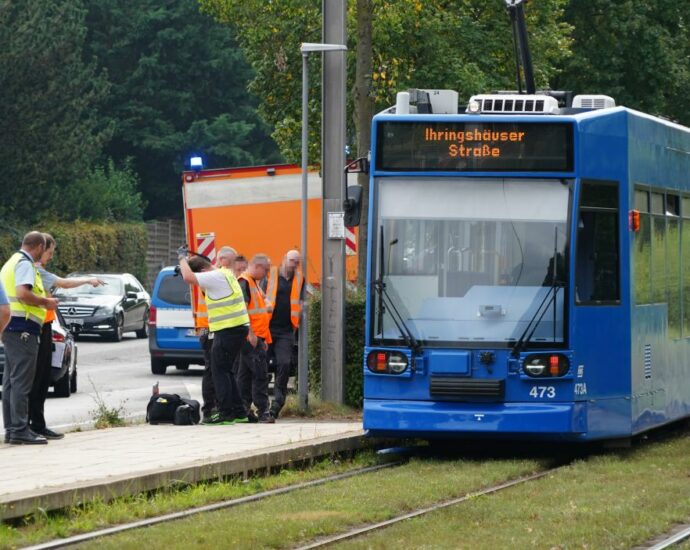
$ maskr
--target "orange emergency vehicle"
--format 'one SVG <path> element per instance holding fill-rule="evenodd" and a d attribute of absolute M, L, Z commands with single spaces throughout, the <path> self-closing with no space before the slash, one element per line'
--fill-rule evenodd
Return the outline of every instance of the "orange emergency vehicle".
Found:
<path fill-rule="evenodd" d="M 206 255 L 214 262 L 218 250 L 224 246 L 230 246 L 249 260 L 256 253 L 266 253 L 274 265 L 279 265 L 288 249 L 301 249 L 301 204 L 302 182 L 300 165 L 271 165 L 254 167 L 189 171 L 183 172 L 183 195 L 187 241 L 190 250 Z M 320 286 L 322 270 L 321 260 L 322 240 L 322 180 L 317 170 L 308 173 L 308 256 L 305 274 L 308 285 Z M 346 227 L 346 277 L 354 282 L 357 276 L 356 229 Z M 196 289 L 193 306 L 196 318 L 200 296 Z"/>

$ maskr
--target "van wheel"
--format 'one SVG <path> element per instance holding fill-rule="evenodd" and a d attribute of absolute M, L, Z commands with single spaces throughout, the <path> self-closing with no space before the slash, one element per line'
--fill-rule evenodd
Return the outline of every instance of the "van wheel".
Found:
<path fill-rule="evenodd" d="M 147 310 L 144 315 L 143 320 L 143 324 L 142 328 L 136 331 L 136 337 L 140 339 L 143 339 L 148 337 L 149 330 L 148 327 L 149 311 Z"/>
<path fill-rule="evenodd" d="M 167 365 L 160 359 L 155 358 L 151 357 L 151 370 L 153 374 L 159 375 L 163 375 L 166 373 Z"/>

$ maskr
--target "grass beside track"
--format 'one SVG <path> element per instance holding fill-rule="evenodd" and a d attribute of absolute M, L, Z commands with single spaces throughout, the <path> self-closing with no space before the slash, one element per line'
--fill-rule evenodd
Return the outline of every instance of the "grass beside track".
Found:
<path fill-rule="evenodd" d="M 336 458 L 322 460 L 303 470 L 286 468 L 274 475 L 253 477 L 247 480 L 235 478 L 229 480 L 189 485 L 173 486 L 151 493 L 119 498 L 109 502 L 95 501 L 60 512 L 44 513 L 40 511 L 17 522 L 0 523 L 0 549 L 16 548 L 152 517 L 258 493 L 264 491 L 325 477 L 376 464 L 380 462 L 374 451 L 364 451 L 350 459 Z"/>
<path fill-rule="evenodd" d="M 303 541 L 338 532 L 355 525 L 392 517 L 400 513 L 498 483 L 545 467 L 551 461 L 482 458 L 478 459 L 428 460 L 414 459 L 402 466 L 328 484 L 222 511 L 214 512 L 175 522 L 102 539 L 98 543 L 99 549 L 137 549 L 149 547 L 174 548 L 276 548 L 293 546 Z"/>
<path fill-rule="evenodd" d="M 600 549 L 630 548 L 644 543 L 653 537 L 671 530 L 676 524 L 687 523 L 690 516 L 690 434 L 686 432 L 674 438 L 628 451 L 590 457 L 587 461 L 578 461 L 552 475 L 493 495 L 479 497 L 469 502 L 404 522 L 373 535 L 341 543 L 338 548 L 388 549 L 393 548 L 490 549 L 505 548 Z"/>

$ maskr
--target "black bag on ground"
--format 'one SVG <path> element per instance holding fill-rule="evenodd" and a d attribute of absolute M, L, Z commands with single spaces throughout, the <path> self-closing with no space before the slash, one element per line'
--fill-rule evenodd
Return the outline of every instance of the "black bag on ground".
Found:
<path fill-rule="evenodd" d="M 200 421 L 200 404 L 197 400 L 186 399 L 182 398 L 182 403 L 175 411 L 173 424 L 178 425 L 189 425 L 198 424 Z"/>
<path fill-rule="evenodd" d="M 162 394 L 152 396 L 147 407 L 146 417 L 146 421 L 151 424 L 168 423 L 173 423 L 176 409 L 184 403 L 178 394 L 170 394 L 160 393 Z"/>

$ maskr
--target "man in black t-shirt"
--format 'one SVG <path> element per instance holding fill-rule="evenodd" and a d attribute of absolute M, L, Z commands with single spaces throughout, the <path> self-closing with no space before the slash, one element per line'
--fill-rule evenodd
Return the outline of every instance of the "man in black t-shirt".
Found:
<path fill-rule="evenodd" d="M 293 348 L 296 341 L 296 335 L 299 325 L 301 309 L 304 298 L 304 278 L 300 269 L 300 253 L 296 250 L 291 250 L 286 255 L 279 269 L 272 268 L 268 279 L 266 295 L 272 307 L 272 315 L 269 327 L 273 341 L 271 349 L 276 361 L 276 370 L 274 388 L 274 398 L 270 411 L 272 417 L 277 418 L 285 403 L 287 395 L 287 384 L 289 379 Z"/>

